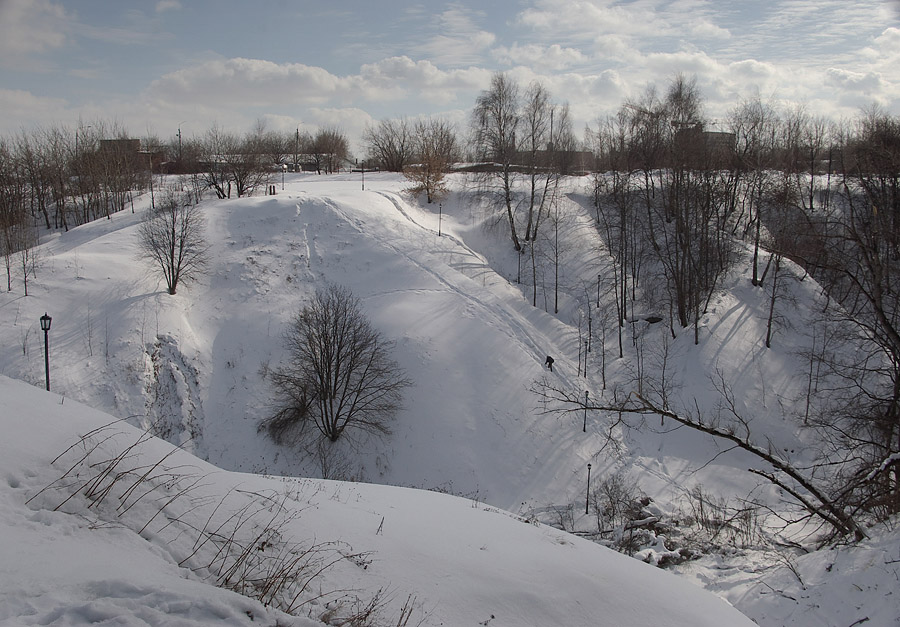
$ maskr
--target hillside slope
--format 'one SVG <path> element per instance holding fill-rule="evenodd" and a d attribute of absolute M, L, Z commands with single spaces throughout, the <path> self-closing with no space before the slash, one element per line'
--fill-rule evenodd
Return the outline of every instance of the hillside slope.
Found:
<path fill-rule="evenodd" d="M 599 466 L 616 461 L 596 456 L 604 447 L 605 416 L 590 416 L 591 428 L 585 436 L 576 422 L 545 414 L 529 388 L 546 373 L 542 362 L 547 354 L 557 357 L 554 375 L 561 384 L 577 387 L 578 335 L 574 325 L 578 281 L 596 274 L 599 243 L 572 245 L 561 313 L 556 317 L 530 305 L 514 282 L 515 256 L 496 251 L 478 218 L 468 223 L 467 198 L 459 193 L 447 201 L 438 238 L 436 216 L 400 196 L 404 183 L 392 175 L 371 176 L 364 192 L 352 178 L 299 176 L 278 196 L 203 202 L 212 261 L 209 276 L 169 297 L 151 271 L 134 256 L 138 214 L 119 214 L 61 235 L 41 248 L 42 263 L 28 299 L 5 294 L 0 334 L 5 346 L 19 346 L 0 359 L 0 373 L 38 383 L 43 380 L 42 339 L 36 320 L 45 310 L 55 317 L 51 334 L 54 391 L 89 403 L 163 435 L 224 469 L 320 476 L 319 463 L 287 448 L 277 447 L 257 432 L 258 421 L 269 413 L 271 392 L 261 375 L 264 365 L 275 365 L 284 358 L 281 336 L 288 322 L 314 290 L 328 281 L 342 284 L 357 294 L 377 329 L 397 343 L 394 356 L 414 380 L 390 438 L 340 452 L 331 474 L 385 483 L 444 489 L 512 509 L 573 501 L 582 491 L 586 462 Z M 691 435 L 680 450 L 678 433 L 664 439 L 674 458 L 716 453 L 707 442 L 698 452 Z M 655 448 L 656 461 L 674 467 L 659 437 L 635 446 Z M 587 383 L 595 396 L 602 393 L 594 368 Z M 737 462 L 719 458 L 710 473 Z"/>
<path fill-rule="evenodd" d="M 474 196 L 459 179 L 440 207 L 419 205 L 402 192 L 406 182 L 392 174 L 367 175 L 365 191 L 354 176 L 294 175 L 276 196 L 202 202 L 211 259 L 209 274 L 170 297 L 152 271 L 135 257 L 136 227 L 150 199 L 142 196 L 135 213 L 123 213 L 53 236 L 38 250 L 37 277 L 30 281 L 28 298 L 14 292 L 0 294 L 0 373 L 43 388 L 43 339 L 37 319 L 46 311 L 54 317 L 50 333 L 52 389 L 157 434 L 224 470 L 301 477 L 327 477 L 442 490 L 530 518 L 537 512 L 569 507 L 579 531 L 597 527 L 592 516 L 582 516 L 587 485 L 586 465 L 593 464 L 593 487 L 618 470 L 669 513 L 688 507 L 695 489 L 734 504 L 751 492 L 778 507 L 779 495 L 746 473 L 750 459 L 705 436 L 648 418 L 640 431 L 612 428 L 615 447 L 606 438 L 616 415 L 552 414 L 531 389 L 541 380 L 597 398 L 633 389 L 639 357 L 646 372 L 665 366 L 676 402 L 714 412 L 719 397 L 709 376 L 718 373 L 733 387 L 739 408 L 774 445 L 808 454 L 789 415 L 802 400 L 807 365 L 799 354 L 808 341 L 803 326 L 818 291 L 812 280 L 787 279 L 793 297 L 784 300 L 772 349 L 763 347 L 768 294 L 751 287 L 743 265 L 723 280 L 721 292 L 700 323 L 700 344 L 688 330 L 672 338 L 666 328 L 639 320 L 625 329 L 625 359 L 617 360 L 614 328 L 607 332 L 607 388 L 603 388 L 596 343 L 587 377 L 580 377 L 580 326 L 584 326 L 585 304 L 597 297 L 608 307 L 611 295 L 597 289 L 597 274 L 607 270 L 608 256 L 577 178 L 569 183 L 560 253 L 560 311 L 555 316 L 545 291 L 534 308 L 528 288 L 515 283 L 523 262 L 479 210 Z M 261 372 L 285 358 L 281 334 L 292 316 L 326 281 L 345 285 L 358 296 L 375 327 L 396 344 L 393 355 L 413 381 L 389 437 L 356 447 L 340 441 L 325 463 L 290 446 L 277 446 L 256 428 L 271 411 L 271 391 Z M 763 577 L 781 578 L 791 569 L 767 556 L 737 556 L 681 567 L 682 572 L 718 592 L 765 624 L 811 625 L 788 597 L 764 594 Z M 882 604 L 885 592 L 874 588 L 866 602 Z M 815 593 L 805 592 L 810 604 L 831 605 Z M 557 359 L 552 375 L 542 365 L 547 354 Z M 548 270 L 541 280 L 548 291 L 553 279 Z"/>
<path fill-rule="evenodd" d="M 116 623 L 134 625 L 154 624 L 309 625 L 320 623 L 290 616 L 210 583 L 221 579 L 221 563 L 234 573 L 228 587 L 269 585 L 278 572 L 310 550 L 313 567 L 321 572 L 303 594 L 292 581 L 275 601 L 294 598 L 299 615 L 321 618 L 364 606 L 381 591 L 380 624 L 395 624 L 405 606 L 416 625 L 588 625 L 600 620 L 638 627 L 660 625 L 708 626 L 753 624 L 724 602 L 678 578 L 591 543 L 465 499 L 410 489 L 306 479 L 275 478 L 224 472 L 104 414 L 1 376 L 0 393 L 5 402 L 0 427 L 6 435 L 0 448 L 0 623 L 22 625 Z M 250 558 L 235 550 L 243 545 L 251 550 Z"/>

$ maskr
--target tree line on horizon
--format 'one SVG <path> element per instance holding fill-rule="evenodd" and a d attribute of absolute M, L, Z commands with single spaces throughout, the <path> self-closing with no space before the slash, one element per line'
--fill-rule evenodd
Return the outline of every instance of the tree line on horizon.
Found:
<path fill-rule="evenodd" d="M 868 523 L 887 520 L 900 512 L 900 119 L 877 107 L 866 108 L 855 119 L 836 122 L 811 115 L 802 107 L 783 109 L 756 98 L 741 103 L 729 113 L 723 130 L 712 131 L 696 81 L 677 75 L 661 93 L 653 86 L 590 129 L 588 138 L 598 165 L 585 188 L 609 265 L 598 277 L 595 319 L 615 321 L 601 327 L 600 346 L 618 344 L 616 358 L 627 358 L 633 371 L 629 394 L 591 403 L 581 393 L 548 384 L 536 391 L 563 411 L 599 410 L 640 417 L 650 413 L 713 436 L 753 454 L 763 465 L 750 470 L 781 489 L 800 509 L 785 525 L 812 521 L 825 527 L 824 537 L 865 537 Z M 780 330 L 794 328 L 808 345 L 799 356 L 807 365 L 804 397 L 785 400 L 784 410 L 807 440 L 814 461 L 801 461 L 794 451 L 779 450 L 753 425 L 754 415 L 733 395 L 736 382 L 720 371 L 711 376 L 720 409 L 707 411 L 680 401 L 674 373 L 667 370 L 667 341 L 646 346 L 636 324 L 652 312 L 673 340 L 686 331 L 700 344 L 702 321 L 727 277 L 744 271 L 768 314 L 762 344 L 771 349 Z M 790 284 L 812 277 L 819 288 L 811 319 L 795 320 Z M 579 325 L 579 343 L 589 333 Z M 528 223 L 527 212 L 521 212 L 519 224 Z M 611 297 L 601 304 L 600 289 Z M 580 299 L 590 309 L 590 296 Z"/>

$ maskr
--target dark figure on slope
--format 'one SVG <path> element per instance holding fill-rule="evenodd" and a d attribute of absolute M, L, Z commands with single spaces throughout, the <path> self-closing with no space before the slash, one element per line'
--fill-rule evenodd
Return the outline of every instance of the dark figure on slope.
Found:
<path fill-rule="evenodd" d="M 548 355 L 545 360 L 545 364 L 549 369 L 552 373 L 553 367 L 554 359 L 550 356 Z"/>

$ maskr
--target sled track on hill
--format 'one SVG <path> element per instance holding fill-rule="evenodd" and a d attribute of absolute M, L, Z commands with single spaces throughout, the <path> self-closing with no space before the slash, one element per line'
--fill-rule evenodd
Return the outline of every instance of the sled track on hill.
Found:
<path fill-rule="evenodd" d="M 542 361 L 546 342 L 539 342 L 528 327 L 522 325 L 520 321 L 503 307 L 490 304 L 486 301 L 464 290 L 451 282 L 443 276 L 414 257 L 411 252 L 402 250 L 383 236 L 379 241 L 397 254 L 407 259 L 426 274 L 432 277 L 449 291 L 477 305 L 484 311 L 486 315 L 497 320 L 499 328 L 507 329 L 504 333 L 512 340 L 518 339 L 524 343 L 538 362 Z M 359 219 L 354 219 L 332 202 L 326 202 L 329 208 L 360 232 L 364 232 Z M 390 201 L 407 220 L 419 229 L 434 232 L 414 221 L 402 208 L 398 206 L 398 202 L 387 194 L 378 192 L 378 194 Z M 452 238 L 455 243 L 472 255 L 477 257 L 476 253 L 470 249 L 458 239 Z M 371 233 L 371 228 L 364 231 Z"/>

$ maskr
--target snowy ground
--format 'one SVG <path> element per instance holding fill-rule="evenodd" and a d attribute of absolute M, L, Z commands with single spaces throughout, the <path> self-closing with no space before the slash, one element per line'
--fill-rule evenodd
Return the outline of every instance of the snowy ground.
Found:
<path fill-rule="evenodd" d="M 0 376 L 0 390 L 6 407 L 0 425 L 5 434 L 0 472 L 0 623 L 13 625 L 156 624 L 315 624 L 304 619 L 295 620 L 245 597 L 209 585 L 229 563 L 196 531 L 214 529 L 236 546 L 251 541 L 251 555 L 284 555 L 284 547 L 318 545 L 322 562 L 334 562 L 299 599 L 300 612 L 320 619 L 343 602 L 350 608 L 385 590 L 384 625 L 400 616 L 405 603 L 414 624 L 443 625 L 583 625 L 603 623 L 638 626 L 752 624 L 723 601 L 680 579 L 587 541 L 462 498 L 425 491 L 368 484 L 266 477 L 221 471 L 155 438 L 129 448 L 142 438 L 139 430 L 60 396 Z M 232 533 L 227 518 L 237 511 L 249 522 Z M 246 579 L 276 570 L 264 564 L 245 575 Z M 270 536 L 257 522 L 279 531 Z"/>
<path fill-rule="evenodd" d="M 84 509 L 64 515 L 21 504 L 60 473 L 45 464 L 100 418 L 70 402 L 72 398 L 143 428 L 150 428 L 225 471 L 320 478 L 320 464 L 272 443 L 256 427 L 269 411 L 270 393 L 260 371 L 284 358 L 280 333 L 306 297 L 327 280 L 347 286 L 359 297 L 376 328 L 397 343 L 394 355 L 414 381 L 390 437 L 358 449 L 346 448 L 330 470 L 330 477 L 439 490 L 467 497 L 459 499 L 403 489 L 308 480 L 286 482 L 216 472 L 217 499 L 237 483 L 250 482 L 257 491 L 289 492 L 305 506 L 299 519 L 304 540 L 341 541 L 377 556 L 363 572 L 339 565 L 329 577 L 341 588 L 391 590 L 394 615 L 411 593 L 431 624 L 593 624 L 596 616 L 619 616 L 619 624 L 698 624 L 707 610 L 714 624 L 739 624 L 726 606 L 649 568 L 578 539 L 521 521 L 547 505 L 583 503 L 589 461 L 597 478 L 625 468 L 657 502 L 672 508 L 695 486 L 727 497 L 744 496 L 757 484 L 744 473 L 747 460 L 685 430 L 629 434 L 620 456 L 603 448 L 608 417 L 591 415 L 584 434 L 580 418 L 546 415 L 529 389 L 542 376 L 544 356 L 552 354 L 559 383 L 603 394 L 595 367 L 586 381 L 577 378 L 579 300 L 595 282 L 606 256 L 573 184 L 562 275 L 563 292 L 558 316 L 534 307 L 516 283 L 517 259 L 506 242 L 487 230 L 460 180 L 440 207 L 422 207 L 401 193 L 406 183 L 394 175 L 367 174 L 365 191 L 355 176 L 294 175 L 276 197 L 203 201 L 213 263 L 207 276 L 171 297 L 135 255 L 135 228 L 150 198 L 142 197 L 136 213 L 122 213 L 51 237 L 39 250 L 39 267 L 26 298 L 15 292 L 0 295 L 0 374 L 43 388 L 43 338 L 37 320 L 46 310 L 51 316 L 51 395 L 27 393 L 5 380 L 3 398 L 17 399 L 17 410 L 2 412 L 16 438 L 3 442 L 4 500 L 12 503 L 3 532 L 4 582 L 16 580 L 8 564 L 21 567 L 23 546 L 43 555 L 48 536 L 78 538 L 66 570 L 51 568 L 52 551 L 28 564 L 33 581 L 47 580 L 33 596 L 19 583 L 3 602 L 0 618 L 30 612 L 32 623 L 52 622 L 53 612 L 75 612 L 75 599 L 85 597 L 84 614 L 67 614 L 77 624 L 107 601 L 150 623 L 140 612 L 171 611 L 200 624 L 216 611 L 236 622 L 265 612 L 223 592 L 207 593 L 196 617 L 183 601 L 194 593 L 177 583 L 169 597 L 132 568 L 104 578 L 77 562 L 99 557 L 83 547 L 102 545 L 141 565 L 151 557 L 131 557 L 135 542 L 158 559 L 158 577 L 186 578 L 158 540 L 142 544 L 135 535 L 91 523 Z M 845 625 L 868 616 L 872 625 L 888 623 L 900 614 L 900 602 L 889 585 L 897 582 L 896 535 L 884 534 L 854 552 L 815 553 L 785 564 L 758 552 L 688 563 L 678 571 L 730 601 L 761 625 Z M 722 367 L 758 423 L 782 446 L 801 447 L 782 410 L 796 400 L 803 369 L 794 352 L 803 343 L 802 326 L 781 328 L 772 351 L 763 349 L 767 301 L 737 272 L 702 324 L 699 347 L 686 337 L 670 343 L 668 360 L 684 400 L 712 398 L 707 373 Z M 71 409 L 73 426 L 33 434 L 24 429 L 52 414 L 61 422 Z M 816 288 L 809 281 L 796 284 L 798 320 Z M 643 328 L 645 346 L 663 346 L 663 329 Z M 623 379 L 627 366 L 610 367 L 610 386 Z M 836 591 L 852 588 L 859 601 L 848 603 Z M 123 535 L 121 544 L 99 534 Z"/>

